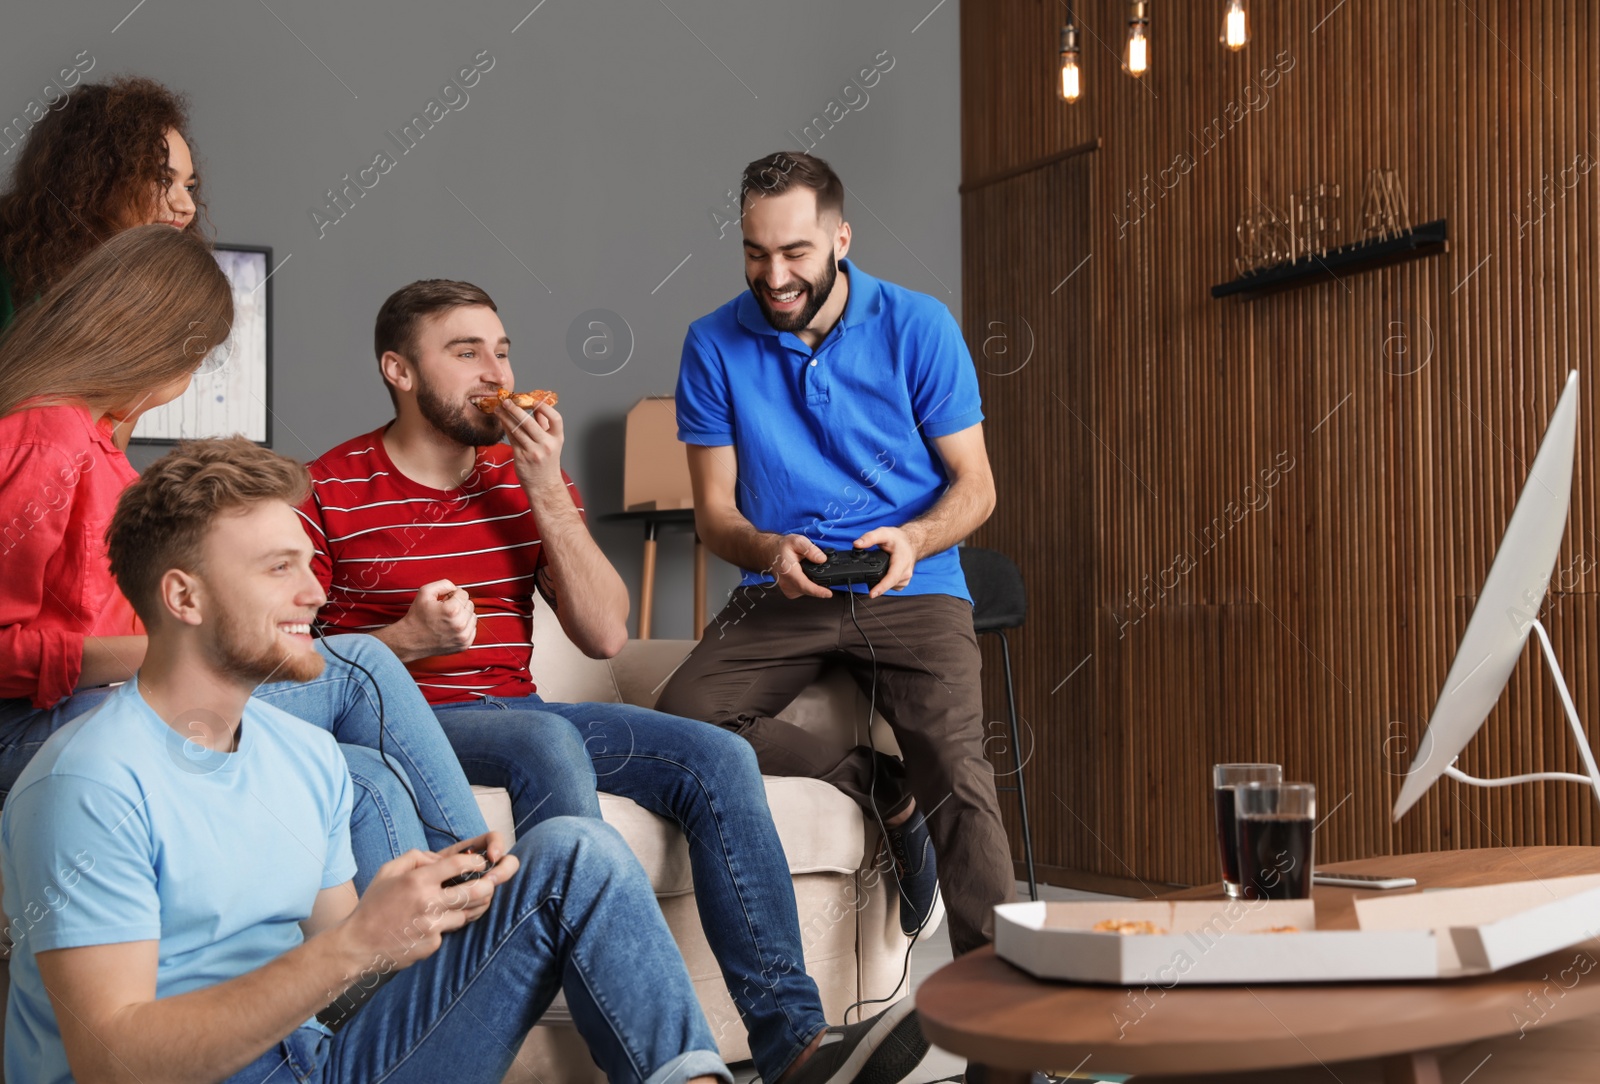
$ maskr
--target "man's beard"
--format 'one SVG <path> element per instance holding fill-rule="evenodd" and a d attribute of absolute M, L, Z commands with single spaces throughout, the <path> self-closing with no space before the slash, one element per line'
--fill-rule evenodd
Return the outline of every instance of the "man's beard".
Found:
<path fill-rule="evenodd" d="M 270 681 L 306 682 L 319 677 L 325 666 L 325 659 L 314 650 L 292 653 L 273 638 L 272 642 L 262 643 L 232 610 L 224 609 L 217 615 L 212 661 L 222 673 L 256 685 Z"/>
<path fill-rule="evenodd" d="M 419 381 L 417 392 L 417 406 L 424 419 L 439 432 L 462 445 L 473 447 L 497 444 L 503 436 L 503 431 L 494 416 L 485 414 L 474 404 L 453 404 L 437 394 L 427 382 Z"/>
<path fill-rule="evenodd" d="M 815 282 L 795 278 L 790 285 L 799 285 L 806 297 L 806 304 L 790 315 L 776 313 L 770 306 L 765 289 L 747 277 L 747 283 L 756 299 L 768 324 L 778 331 L 797 332 L 809 326 L 826 303 L 836 283 L 838 267 L 834 249 L 830 248 L 826 264 L 820 279 Z"/>

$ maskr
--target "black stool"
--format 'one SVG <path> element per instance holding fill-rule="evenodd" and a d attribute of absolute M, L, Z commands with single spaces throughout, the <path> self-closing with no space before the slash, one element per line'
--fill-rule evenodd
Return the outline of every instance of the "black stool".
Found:
<path fill-rule="evenodd" d="M 1007 630 L 1022 627 L 1026 616 L 1027 604 L 1024 583 L 1019 568 L 1010 558 L 995 550 L 962 545 L 958 550 L 968 587 L 973 599 L 975 633 L 996 633 L 1002 646 L 1010 732 L 1016 781 L 1015 786 L 995 787 L 1000 792 L 1015 791 L 1018 795 L 1028 881 L 1031 899 L 1038 900 L 1038 891 L 1026 794 Z"/>

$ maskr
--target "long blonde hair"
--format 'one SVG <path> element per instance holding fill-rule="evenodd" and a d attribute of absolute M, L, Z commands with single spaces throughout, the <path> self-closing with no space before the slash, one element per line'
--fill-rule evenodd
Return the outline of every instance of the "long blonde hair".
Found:
<path fill-rule="evenodd" d="M 228 336 L 234 312 L 231 286 L 202 239 L 164 224 L 124 230 L 84 257 L 21 315 L 0 340 L 0 418 L 35 399 L 46 402 L 81 401 L 94 413 L 105 414 L 131 407 L 154 391 L 195 370 L 208 353 Z"/>

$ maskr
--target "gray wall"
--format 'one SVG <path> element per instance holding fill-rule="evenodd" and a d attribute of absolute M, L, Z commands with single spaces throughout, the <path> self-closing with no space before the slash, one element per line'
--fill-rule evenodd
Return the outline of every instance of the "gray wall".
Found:
<path fill-rule="evenodd" d="M 160 0 L 70 5 L 24 0 L 9 4 L 0 49 L 0 127 L 11 122 L 84 49 L 96 62 L 88 78 L 141 72 L 191 95 L 194 143 L 219 241 L 271 245 L 275 251 L 274 447 L 305 459 L 389 417 L 371 351 L 371 321 L 384 296 L 421 276 L 472 279 L 498 299 L 521 386 L 556 387 L 567 426 L 566 465 L 585 493 L 594 533 L 636 593 L 640 559 L 639 528 L 598 518 L 621 507 L 622 416 L 639 397 L 672 391 L 685 325 L 744 289 L 736 222 L 720 234 L 712 213 L 733 218 L 726 193 L 745 162 L 770 151 L 801 146 L 802 129 L 835 103 L 836 124 L 814 146 L 845 178 L 856 259 L 870 272 L 937 296 L 960 316 L 958 0 L 840 0 L 787 4 L 702 0 L 543 0 L 476 3 Z M 568 325 L 592 308 L 616 313 L 635 341 L 630 361 L 609 376 L 581 369 L 568 354 Z M 656 635 L 690 636 L 690 545 L 686 534 L 663 538 L 658 572 Z M 371 166 L 381 150 L 395 163 L 335 222 L 319 229 L 311 212 L 333 218 L 326 193 Z M 449 112 L 407 153 L 389 138 L 433 100 Z M 441 88 L 486 49 L 484 75 L 465 94 Z M 733 569 L 714 561 L 709 594 L 713 613 L 736 578 Z M 845 86 L 875 64 L 884 70 L 870 90 Z"/>

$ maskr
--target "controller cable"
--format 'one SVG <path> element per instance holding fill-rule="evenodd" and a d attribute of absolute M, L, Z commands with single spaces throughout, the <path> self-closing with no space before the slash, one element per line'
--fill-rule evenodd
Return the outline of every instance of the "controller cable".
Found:
<path fill-rule="evenodd" d="M 869 797 L 884 846 L 888 850 L 889 832 L 876 799 L 876 790 L 878 779 L 878 754 L 872 734 L 872 723 L 876 710 L 876 693 L 878 678 L 878 666 L 875 649 L 858 620 L 855 602 L 856 592 L 851 588 L 856 580 L 849 580 L 844 587 L 850 602 L 850 616 L 857 632 L 868 648 L 872 667 L 866 730 L 872 757 L 872 768 L 869 786 Z M 864 1006 L 887 1003 L 908 979 L 910 957 L 915 945 L 935 912 L 931 906 L 913 934 L 908 937 L 900 975 L 890 994 L 883 997 L 857 1000 L 845 1009 L 843 1019 L 847 1023 L 851 1012 Z M 910 899 L 896 875 L 897 893 L 903 899 Z M 871 587 L 863 581 L 863 586 Z"/>
<path fill-rule="evenodd" d="M 380 684 L 370 670 L 358 662 L 344 655 L 331 646 L 331 638 L 325 636 L 320 638 L 320 643 L 327 652 L 364 675 L 376 694 L 378 717 L 378 741 L 377 750 L 381 758 L 409 796 L 418 821 L 427 829 L 449 838 L 457 843 L 464 842 L 451 832 L 431 823 L 423 816 L 413 786 L 397 766 L 392 762 L 384 751 L 386 726 L 384 699 Z"/>
<path fill-rule="evenodd" d="M 384 752 L 386 725 L 385 707 L 381 685 L 371 671 L 360 663 L 344 655 L 332 646 L 330 637 L 323 636 L 318 638 L 322 646 L 329 654 L 362 673 L 371 685 L 377 699 L 378 729 L 378 752 L 382 761 L 390 770 L 409 796 L 418 820 L 425 828 L 458 842 L 463 842 L 451 832 L 432 824 L 423 816 L 412 784 Z M 398 969 L 391 969 L 379 975 L 371 985 L 363 984 L 360 977 L 337 998 L 315 1014 L 317 1020 L 334 1033 L 339 1032 L 372 997 L 374 993 L 398 973 Z"/>
<path fill-rule="evenodd" d="M 321 637 L 320 642 L 328 653 L 363 674 L 376 694 L 378 713 L 378 750 L 380 757 L 406 791 L 419 821 L 425 828 L 460 842 L 454 834 L 429 822 L 423 815 L 412 786 L 384 751 L 386 724 L 385 708 L 381 685 L 369 669 L 333 648 L 328 637 Z M 889 832 L 875 798 L 878 781 L 878 753 L 872 733 L 872 721 L 876 711 L 876 694 L 878 675 L 876 652 L 860 623 L 856 612 L 855 593 L 849 585 L 857 581 L 851 580 L 846 586 L 845 593 L 849 596 L 851 620 L 862 640 L 868 647 L 872 668 L 866 728 L 872 760 L 869 794 L 881 838 L 887 849 Z M 845 1008 L 843 1017 L 846 1023 L 851 1012 L 866 1006 L 888 1002 L 906 981 L 912 952 L 918 939 L 935 912 L 931 907 L 915 932 L 908 938 L 900 974 L 890 994 L 883 997 L 858 1000 Z M 338 1014 L 342 1019 L 327 1021 L 337 1030 L 367 998 L 363 997 L 345 1013 Z M 903 899 L 907 895 L 897 878 L 897 892 Z"/>

